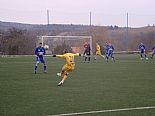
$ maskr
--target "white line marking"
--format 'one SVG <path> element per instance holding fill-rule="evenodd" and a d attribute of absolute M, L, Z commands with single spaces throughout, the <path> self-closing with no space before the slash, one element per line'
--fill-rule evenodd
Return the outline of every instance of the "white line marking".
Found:
<path fill-rule="evenodd" d="M 88 114 L 101 113 L 108 112 L 112 112 L 125 111 L 137 110 L 150 109 L 155 109 L 155 106 L 150 106 L 152 107 L 140 107 L 130 108 L 118 109 L 108 110 L 94 111 L 84 112 L 72 113 L 64 114 L 50 115 L 46 115 L 49 116 L 70 116 L 77 115 Z"/>

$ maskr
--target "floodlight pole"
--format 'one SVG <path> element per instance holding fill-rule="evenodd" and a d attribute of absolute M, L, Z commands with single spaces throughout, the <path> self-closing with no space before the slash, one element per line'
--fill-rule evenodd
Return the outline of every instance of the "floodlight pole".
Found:
<path fill-rule="evenodd" d="M 47 8 L 47 25 L 49 25 L 49 10 Z"/>
<path fill-rule="evenodd" d="M 91 25 L 92 22 L 92 18 L 91 20 L 92 16 L 91 18 L 91 13 L 90 11 L 89 17 L 90 29 L 90 37 L 91 35 L 91 29 L 92 23 Z"/>
<path fill-rule="evenodd" d="M 127 14 L 127 20 L 126 24 L 127 22 L 126 33 L 126 51 L 128 51 L 128 40 L 129 42 L 128 38 L 129 40 L 128 33 L 128 11 Z"/>
<path fill-rule="evenodd" d="M 90 45 L 91 51 L 93 47 L 92 44 L 93 40 L 92 42 L 92 15 L 90 11 L 89 17 L 90 29 L 90 36 L 91 36 L 90 41 Z"/>
<path fill-rule="evenodd" d="M 43 41 L 44 37 L 42 35 L 41 39 L 42 43 L 42 48 L 43 46 Z"/>

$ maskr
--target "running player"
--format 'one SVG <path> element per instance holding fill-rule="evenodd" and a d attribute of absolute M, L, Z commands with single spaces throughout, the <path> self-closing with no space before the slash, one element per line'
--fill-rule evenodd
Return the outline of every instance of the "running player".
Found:
<path fill-rule="evenodd" d="M 96 53 L 95 60 L 97 60 L 97 57 L 100 56 L 103 58 L 105 58 L 101 53 L 101 49 L 99 44 L 97 42 L 96 44 Z"/>
<path fill-rule="evenodd" d="M 58 84 L 58 86 L 61 86 L 68 77 L 69 74 L 74 70 L 75 66 L 74 57 L 79 56 L 81 56 L 81 54 L 77 53 L 76 54 L 70 53 L 68 53 L 67 49 L 63 55 L 53 55 L 53 57 L 57 57 L 62 58 L 66 60 L 66 64 L 62 67 L 62 69 L 60 73 L 57 73 L 57 75 L 62 77 L 62 79 Z"/>

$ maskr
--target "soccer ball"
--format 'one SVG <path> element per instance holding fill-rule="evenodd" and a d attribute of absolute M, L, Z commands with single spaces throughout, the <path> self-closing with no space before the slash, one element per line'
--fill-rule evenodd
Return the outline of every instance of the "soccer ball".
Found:
<path fill-rule="evenodd" d="M 46 44 L 44 47 L 45 50 L 48 50 L 49 48 L 48 44 L 47 46 Z"/>

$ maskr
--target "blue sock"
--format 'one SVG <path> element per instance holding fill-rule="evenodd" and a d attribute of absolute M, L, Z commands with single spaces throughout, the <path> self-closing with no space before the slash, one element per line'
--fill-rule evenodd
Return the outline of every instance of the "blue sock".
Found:
<path fill-rule="evenodd" d="M 35 65 L 34 70 L 36 74 L 37 66 L 38 65 Z"/>
<path fill-rule="evenodd" d="M 46 65 L 44 65 L 44 71 L 46 71 Z"/>

